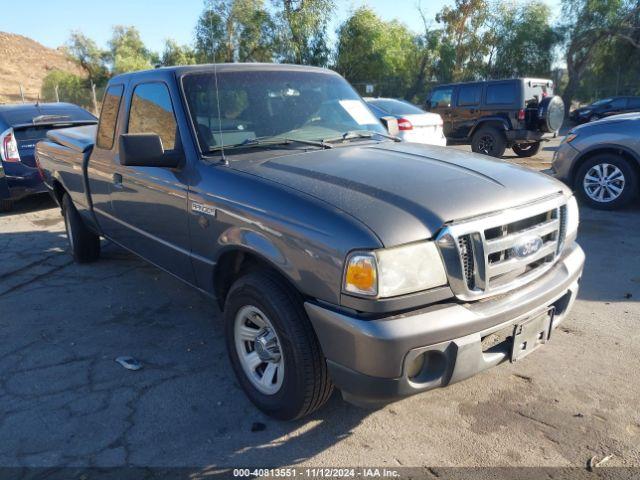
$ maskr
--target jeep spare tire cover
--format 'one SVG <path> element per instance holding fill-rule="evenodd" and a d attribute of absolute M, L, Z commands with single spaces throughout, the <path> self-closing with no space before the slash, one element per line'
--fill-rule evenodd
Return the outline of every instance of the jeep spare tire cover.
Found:
<path fill-rule="evenodd" d="M 548 133 L 557 132 L 561 127 L 564 120 L 565 111 L 564 102 L 560 96 L 549 96 L 551 97 L 546 97 L 540 102 L 538 111 L 539 123 L 541 130 Z"/>

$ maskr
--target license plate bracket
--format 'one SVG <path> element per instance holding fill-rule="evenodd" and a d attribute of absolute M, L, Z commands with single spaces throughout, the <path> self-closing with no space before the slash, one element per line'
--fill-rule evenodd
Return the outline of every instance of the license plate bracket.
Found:
<path fill-rule="evenodd" d="M 550 338 L 555 310 L 553 306 L 544 312 L 544 313 L 529 319 L 521 323 L 514 325 L 512 346 L 511 351 L 511 362 L 515 362 L 522 359 L 542 345 L 548 342 Z"/>

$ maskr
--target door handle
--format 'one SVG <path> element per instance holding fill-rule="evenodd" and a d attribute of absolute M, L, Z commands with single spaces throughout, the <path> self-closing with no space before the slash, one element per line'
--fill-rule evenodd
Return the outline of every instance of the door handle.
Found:
<path fill-rule="evenodd" d="M 115 188 L 122 189 L 123 187 L 123 179 L 122 175 L 118 173 L 114 173 L 112 177 L 113 185 Z"/>

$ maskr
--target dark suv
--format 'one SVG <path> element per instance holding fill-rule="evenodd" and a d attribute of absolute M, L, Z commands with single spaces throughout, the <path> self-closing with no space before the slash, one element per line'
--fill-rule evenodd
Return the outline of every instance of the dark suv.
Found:
<path fill-rule="evenodd" d="M 570 115 L 570 119 L 579 124 L 585 123 L 614 115 L 625 113 L 640 112 L 640 97 L 610 97 L 593 102 L 590 105 L 573 110 Z"/>
<path fill-rule="evenodd" d="M 557 134 L 564 120 L 564 105 L 561 97 L 553 95 L 553 82 L 549 80 L 524 78 L 518 79 L 498 80 L 440 85 L 433 90 L 426 106 L 427 110 L 440 114 L 444 123 L 444 132 L 449 144 L 470 144 L 474 152 L 500 157 L 504 154 L 505 148 L 511 148 L 520 157 L 530 157 L 537 153 L 545 134 Z"/>

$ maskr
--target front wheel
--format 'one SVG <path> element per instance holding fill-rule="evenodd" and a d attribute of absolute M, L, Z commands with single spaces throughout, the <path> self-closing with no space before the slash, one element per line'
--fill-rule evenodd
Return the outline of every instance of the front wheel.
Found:
<path fill-rule="evenodd" d="M 236 281 L 229 291 L 225 305 L 225 337 L 230 360 L 239 382 L 249 399 L 266 414 L 282 420 L 291 420 L 302 417 L 320 408 L 330 397 L 333 387 L 329 378 L 325 359 L 311 324 L 303 308 L 301 298 L 276 275 L 267 271 L 249 272 Z"/>
<path fill-rule="evenodd" d="M 539 141 L 534 143 L 524 144 L 515 144 L 512 148 L 514 152 L 517 156 L 525 158 L 527 157 L 531 157 L 535 155 L 539 152 L 541 144 Z"/>
<path fill-rule="evenodd" d="M 88 263 L 97 260 L 100 254 L 100 237 L 89 229 L 84 223 L 73 203 L 69 195 L 65 193 L 62 203 L 62 213 L 64 218 L 65 228 L 72 256 L 77 263 Z"/>
<path fill-rule="evenodd" d="M 471 147 L 473 152 L 487 155 L 499 158 L 503 157 L 506 147 L 506 139 L 504 134 L 496 128 L 490 127 L 482 127 L 473 135 Z"/>
<path fill-rule="evenodd" d="M 575 182 L 575 189 L 584 202 L 594 208 L 606 210 L 612 210 L 620 208 L 626 205 L 636 197 L 638 192 L 638 176 L 636 172 L 626 159 L 617 155 L 609 154 L 602 154 L 591 158 L 581 165 L 577 172 Z"/>

